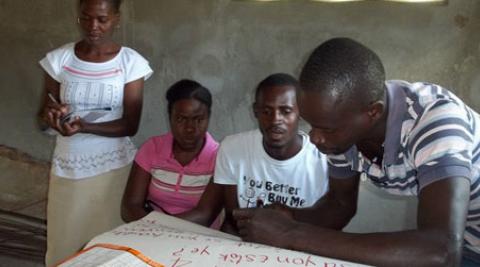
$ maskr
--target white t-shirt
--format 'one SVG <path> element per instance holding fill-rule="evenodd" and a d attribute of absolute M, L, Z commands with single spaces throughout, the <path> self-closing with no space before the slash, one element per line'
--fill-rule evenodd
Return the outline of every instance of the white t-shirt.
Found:
<path fill-rule="evenodd" d="M 121 118 L 123 114 L 123 97 L 125 84 L 143 77 L 147 79 L 153 72 L 148 63 L 140 54 L 130 48 L 122 47 L 118 54 L 112 59 L 105 62 L 98 63 L 84 61 L 76 57 L 74 50 L 75 43 L 69 43 L 48 53 L 40 62 L 44 70 L 55 80 L 60 83 L 60 99 L 62 103 L 68 104 L 71 110 L 77 110 L 74 115 L 84 117 L 92 111 L 79 111 L 92 108 L 109 109 L 102 111 L 96 111 L 99 118 L 92 120 L 92 122 L 103 122 L 115 120 Z M 52 170 L 55 175 L 67 178 L 76 179 L 89 177 L 104 173 L 128 165 L 133 159 L 137 150 L 128 137 L 105 137 L 92 134 L 84 134 L 80 133 L 69 137 L 58 135 L 52 161 Z"/>
<path fill-rule="evenodd" d="M 237 195 L 240 208 L 255 207 L 257 200 L 261 199 L 265 205 L 274 202 L 279 202 L 291 207 L 298 208 L 312 206 L 321 197 L 325 194 L 328 188 L 328 182 L 326 156 L 319 151 L 310 141 L 307 134 L 299 132 L 303 139 L 302 149 L 292 158 L 285 160 L 275 160 L 267 154 L 263 146 L 263 138 L 261 133 L 258 129 L 229 136 L 222 141 L 217 155 L 216 165 L 214 175 L 214 182 L 218 184 L 231 185 L 237 185 Z"/>

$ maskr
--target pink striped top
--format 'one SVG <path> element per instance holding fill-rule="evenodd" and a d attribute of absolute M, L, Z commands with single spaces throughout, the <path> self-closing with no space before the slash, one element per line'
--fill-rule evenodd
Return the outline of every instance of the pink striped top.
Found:
<path fill-rule="evenodd" d="M 189 210 L 195 207 L 213 174 L 215 165 L 215 160 L 219 144 L 212 138 L 210 134 L 206 133 L 206 142 L 199 155 L 186 166 L 182 166 L 173 156 L 173 136 L 170 132 L 164 135 L 152 137 L 144 143 L 138 151 L 135 158 L 136 163 L 146 171 L 150 173 L 152 178 L 149 187 L 148 195 L 147 199 L 153 202 L 155 210 L 163 210 L 171 214 L 178 214 Z"/>

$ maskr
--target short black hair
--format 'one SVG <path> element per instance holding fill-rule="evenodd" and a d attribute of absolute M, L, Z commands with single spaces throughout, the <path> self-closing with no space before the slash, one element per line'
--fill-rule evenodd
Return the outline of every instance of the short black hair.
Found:
<path fill-rule="evenodd" d="M 209 116 L 211 112 L 212 100 L 212 96 L 210 92 L 207 88 L 203 86 L 199 83 L 195 81 L 187 79 L 183 79 L 170 86 L 166 93 L 166 99 L 168 103 L 168 113 L 170 116 L 174 103 L 183 99 L 194 99 L 206 105 L 208 109 Z"/>
<path fill-rule="evenodd" d="M 291 75 L 290 74 L 282 73 L 276 73 L 268 76 L 260 82 L 257 86 L 255 90 L 255 101 L 256 101 L 260 92 L 264 89 L 269 87 L 278 86 L 291 86 L 298 90 L 299 86 L 299 83 L 297 79 Z"/>
<path fill-rule="evenodd" d="M 325 92 L 335 97 L 335 101 L 343 102 L 346 101 L 354 101 L 357 103 L 368 104 L 383 99 L 384 95 L 385 72 L 384 67 L 378 55 L 368 48 L 357 41 L 347 38 L 333 38 L 319 45 L 311 54 L 301 72 L 300 77 L 300 85 L 302 90 L 311 90 L 321 92 Z"/>
<path fill-rule="evenodd" d="M 115 12 L 116 13 L 120 12 L 120 8 L 122 3 L 122 0 L 103 0 L 109 2 L 110 5 L 114 8 Z M 82 3 L 86 0 L 79 0 L 79 7 Z"/>

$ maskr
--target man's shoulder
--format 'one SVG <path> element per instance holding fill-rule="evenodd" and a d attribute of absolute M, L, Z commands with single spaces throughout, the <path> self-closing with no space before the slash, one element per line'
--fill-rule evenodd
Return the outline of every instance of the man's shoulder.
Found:
<path fill-rule="evenodd" d="M 406 124 L 416 128 L 417 130 L 421 128 L 425 125 L 434 124 L 438 124 L 441 118 L 445 121 L 446 117 L 455 118 L 466 119 L 474 114 L 469 114 L 470 108 L 457 96 L 452 92 L 444 87 L 433 83 L 425 82 L 416 82 L 410 83 L 405 81 L 395 80 L 385 82 L 391 96 L 393 110 L 395 110 L 395 106 L 406 106 L 400 109 L 404 113 L 400 119 L 404 122 L 410 122 Z M 410 131 L 402 131 L 406 133 Z"/>
<path fill-rule="evenodd" d="M 309 160 L 315 160 L 326 161 L 326 155 L 319 151 L 317 147 L 310 141 L 309 135 L 301 130 L 299 130 L 298 134 L 303 137 L 301 138 L 303 139 L 302 146 L 302 150 L 301 155 L 304 157 L 308 157 Z"/>
<path fill-rule="evenodd" d="M 247 154 L 254 154 L 255 148 L 258 144 L 261 144 L 261 133 L 257 130 L 250 130 L 252 131 L 247 131 L 230 135 L 224 138 L 220 144 L 219 153 L 223 155 L 228 157 L 233 160 L 232 156 L 233 157 L 240 157 L 240 158 L 248 156 Z"/>
<path fill-rule="evenodd" d="M 443 101 L 447 100 L 460 105 L 464 104 L 462 100 L 457 97 L 451 90 L 443 86 L 434 83 L 421 81 L 415 82 L 410 82 L 402 80 L 389 80 L 385 82 L 388 90 L 391 94 L 398 90 L 403 90 L 408 105 L 413 105 L 424 108 L 438 101 Z"/>
<path fill-rule="evenodd" d="M 251 130 L 238 133 L 226 136 L 221 142 L 221 146 L 237 146 L 241 145 L 243 146 L 249 144 L 257 139 L 259 135 L 261 139 L 261 134 L 258 129 L 254 129 L 256 130 Z"/>

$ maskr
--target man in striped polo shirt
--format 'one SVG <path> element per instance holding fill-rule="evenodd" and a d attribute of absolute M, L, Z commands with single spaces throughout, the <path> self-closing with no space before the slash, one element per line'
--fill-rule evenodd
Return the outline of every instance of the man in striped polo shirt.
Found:
<path fill-rule="evenodd" d="M 383 65 L 375 53 L 356 41 L 345 38 L 335 38 L 324 43 L 315 49 L 303 69 L 300 77 L 301 87 L 298 97 L 301 116 L 312 126 L 311 140 L 319 150 L 329 156 L 330 191 L 311 209 L 297 210 L 276 205 L 274 209 L 238 210 L 233 213 L 244 239 L 377 266 L 460 266 L 480 266 L 480 119 L 479 115 L 446 89 L 434 84 L 399 81 L 386 81 Z M 340 231 L 356 213 L 358 191 L 360 177 L 364 177 L 378 187 L 393 194 L 419 196 L 417 229 L 387 233 L 351 234 Z"/>

